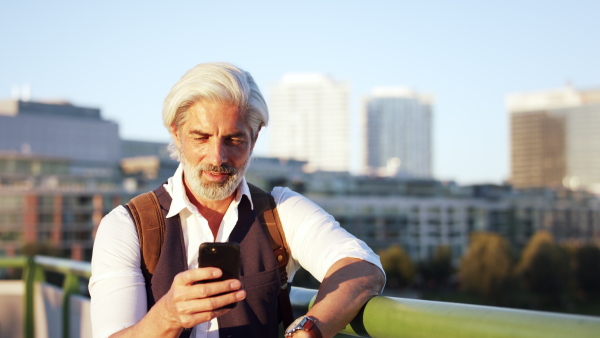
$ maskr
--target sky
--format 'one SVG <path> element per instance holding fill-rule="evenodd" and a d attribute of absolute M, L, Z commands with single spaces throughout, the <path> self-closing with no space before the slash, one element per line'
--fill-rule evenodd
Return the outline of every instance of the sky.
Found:
<path fill-rule="evenodd" d="M 404 86 L 434 96 L 433 174 L 439 180 L 453 180 L 461 184 L 501 183 L 509 178 L 510 167 L 509 116 L 504 103 L 508 94 L 560 88 L 569 85 L 581 89 L 600 87 L 600 1 L 512 1 L 376 1 L 161 1 L 23 1 L 3 2 L 0 12 L 0 100 L 10 99 L 14 89 L 27 84 L 31 89 L 31 100 L 65 100 L 80 106 L 101 108 L 103 118 L 119 122 L 121 138 L 167 142 L 169 136 L 161 121 L 162 101 L 170 89 L 187 70 L 201 62 L 228 61 L 252 73 L 268 102 L 270 89 L 288 72 L 320 72 L 350 85 L 352 170 L 357 170 L 361 159 L 359 115 L 363 98 L 376 86 Z M 268 126 L 258 139 L 254 154 L 266 157 L 270 140 Z"/>

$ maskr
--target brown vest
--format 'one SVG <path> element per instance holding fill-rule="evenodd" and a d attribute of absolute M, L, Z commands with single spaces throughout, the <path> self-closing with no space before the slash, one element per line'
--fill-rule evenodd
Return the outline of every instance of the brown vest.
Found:
<path fill-rule="evenodd" d="M 241 282 L 247 293 L 246 299 L 238 303 L 235 308 L 222 316 L 218 317 L 219 327 L 219 334 L 220 338 L 247 337 L 278 337 L 279 314 L 277 297 L 280 291 L 280 284 L 278 266 L 265 231 L 258 220 L 255 213 L 251 208 L 249 199 L 244 195 L 238 207 L 238 221 L 230 236 L 229 241 L 240 243 L 241 255 Z M 165 217 L 165 234 L 160 256 L 153 275 L 150 281 L 146 280 L 146 289 L 149 309 L 159 299 L 167 293 L 176 274 L 187 270 L 187 255 L 179 215 L 170 218 L 166 218 L 172 199 L 162 186 L 154 191 L 161 206 L 163 217 Z M 184 331 L 180 337 L 189 337 L 190 331 Z"/>

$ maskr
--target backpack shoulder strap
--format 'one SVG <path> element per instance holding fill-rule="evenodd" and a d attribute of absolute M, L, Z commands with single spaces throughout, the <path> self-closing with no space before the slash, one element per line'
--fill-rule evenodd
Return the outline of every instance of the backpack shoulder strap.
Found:
<path fill-rule="evenodd" d="M 278 214 L 273 196 L 261 189 L 249 183 L 248 185 L 250 189 L 254 208 L 263 227 L 267 232 L 271 246 L 278 263 L 280 275 L 283 289 L 287 286 L 287 276 L 286 269 L 289 258 L 289 251 L 281 223 Z"/>
<path fill-rule="evenodd" d="M 286 268 L 290 258 L 289 249 L 277 210 L 273 196 L 269 193 L 253 185 L 248 183 L 250 189 L 253 205 L 259 220 L 266 231 L 278 265 L 281 284 L 281 290 L 279 296 L 280 315 L 284 325 L 284 328 L 290 325 L 294 320 L 289 295 L 288 278 Z"/>
<path fill-rule="evenodd" d="M 129 211 L 134 221 L 138 234 L 140 244 L 141 260 L 141 266 L 142 272 L 146 281 L 150 281 L 159 259 L 165 232 L 165 225 L 159 202 L 155 193 L 151 191 L 137 196 L 125 205 Z"/>

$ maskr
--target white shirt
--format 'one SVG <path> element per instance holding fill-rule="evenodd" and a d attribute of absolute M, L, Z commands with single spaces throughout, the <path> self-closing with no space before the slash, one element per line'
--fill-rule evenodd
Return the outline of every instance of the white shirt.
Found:
<path fill-rule="evenodd" d="M 89 283 L 93 337 L 107 337 L 138 322 L 147 313 L 147 304 L 144 278 L 140 268 L 141 260 L 139 242 L 135 226 L 128 212 L 122 205 L 113 210 L 103 218 L 96 234 L 91 265 L 92 273 Z M 367 245 L 344 230 L 334 218 L 308 199 L 286 188 L 276 187 L 271 193 L 274 198 L 291 255 L 287 268 L 290 281 L 301 265 L 321 282 L 329 268 L 340 259 L 348 257 L 358 258 L 376 265 L 383 271 L 379 258 Z M 245 194 L 251 202 L 250 191 L 244 178 L 223 218 L 216 239 L 212 234 L 207 221 L 187 198 L 183 181 L 183 170 L 181 164 L 175 173 L 164 186 L 171 197 L 172 201 L 167 217 L 180 216 L 184 239 L 187 251 L 188 269 L 197 268 L 198 248 L 202 242 L 226 242 L 237 222 L 238 216 L 238 205 Z M 192 333 L 192 337 L 201 338 L 219 338 L 217 319 L 197 325 Z"/>

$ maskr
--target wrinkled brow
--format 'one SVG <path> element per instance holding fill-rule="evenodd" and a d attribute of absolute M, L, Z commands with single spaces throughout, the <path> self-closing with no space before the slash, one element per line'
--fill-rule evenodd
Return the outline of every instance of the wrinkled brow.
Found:
<path fill-rule="evenodd" d="M 244 138 L 248 137 L 248 135 L 242 131 L 237 131 L 230 134 L 224 135 L 224 137 L 229 138 Z M 212 136 L 212 133 L 201 131 L 203 130 L 191 130 L 190 129 L 189 134 L 208 137 L 206 136 Z"/>

